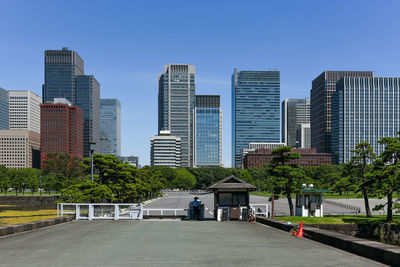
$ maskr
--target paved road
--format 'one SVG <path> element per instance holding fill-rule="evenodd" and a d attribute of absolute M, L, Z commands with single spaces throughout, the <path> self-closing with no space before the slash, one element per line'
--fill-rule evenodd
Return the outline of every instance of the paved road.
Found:
<path fill-rule="evenodd" d="M 204 221 L 200 222 L 188 221 L 104 221 L 76 221 L 18 235 L 0 238 L 0 266 L 7 266 L 183 266 L 337 266 L 378 266 L 376 263 L 309 240 L 290 236 L 289 234 L 257 223 Z"/>
<path fill-rule="evenodd" d="M 165 196 L 158 200 L 144 206 L 144 208 L 164 208 L 179 209 L 188 208 L 189 202 L 192 201 L 195 196 L 199 197 L 202 202 L 205 206 L 205 218 L 213 218 L 214 200 L 213 194 L 182 192 L 167 192 Z M 360 207 L 362 215 L 365 213 L 363 199 L 328 199 L 336 204 L 336 205 L 325 203 L 324 206 L 324 214 L 338 215 L 347 214 L 355 214 L 354 211 L 341 207 L 341 204 L 347 204 Z M 289 215 L 288 203 L 286 198 L 281 198 L 275 201 L 275 213 L 278 215 Z M 255 204 L 259 203 L 264 204 L 270 203 L 267 197 L 262 196 L 250 195 L 250 203 Z M 380 203 L 384 204 L 386 200 L 370 199 L 370 206 L 371 208 Z M 372 212 L 375 214 L 384 214 L 381 212 Z M 293 197 L 293 203 L 295 203 L 295 199 Z"/>

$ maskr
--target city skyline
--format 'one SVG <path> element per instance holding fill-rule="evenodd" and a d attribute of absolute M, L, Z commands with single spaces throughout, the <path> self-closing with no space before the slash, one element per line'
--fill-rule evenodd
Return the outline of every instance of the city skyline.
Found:
<path fill-rule="evenodd" d="M 310 97 L 311 81 L 325 70 L 373 70 L 376 76 L 399 77 L 399 53 L 394 53 L 399 36 L 387 34 L 389 30 L 398 28 L 400 22 L 394 19 L 400 4 L 390 0 L 383 5 L 370 1 L 339 2 L 335 5 L 308 3 L 269 3 L 257 2 L 255 6 L 242 6 L 232 3 L 215 3 L 212 11 L 206 4 L 190 3 L 185 7 L 161 2 L 156 8 L 150 3 L 127 3 L 123 8 L 119 5 L 80 3 L 80 9 L 76 9 L 77 1 L 68 6 L 54 5 L 40 5 L 26 1 L 0 3 L 1 9 L 9 11 L 4 13 L 4 26 L 0 31 L 7 39 L 0 44 L 2 59 L 0 70 L 0 87 L 10 90 L 20 89 L 32 91 L 40 95 L 43 82 L 43 50 L 67 47 L 78 52 L 85 60 L 85 73 L 93 73 L 102 86 L 101 98 L 117 98 L 121 100 L 122 110 L 122 155 L 138 155 L 142 165 L 149 164 L 149 154 L 148 139 L 157 133 L 157 77 L 163 65 L 173 63 L 192 64 L 196 66 L 196 94 L 221 94 L 221 107 L 224 111 L 223 130 L 223 162 L 226 167 L 231 166 L 231 135 L 230 76 L 235 67 L 242 70 L 268 70 L 278 68 L 281 72 L 281 101 L 286 98 L 301 98 Z M 183 34 L 179 35 L 165 30 L 159 26 L 162 21 L 170 20 L 172 25 L 177 24 L 183 18 L 192 22 L 182 26 Z M 339 36 L 363 42 L 337 42 Z M 375 17 L 374 21 L 366 21 L 363 16 L 372 12 Z M 89 19 L 103 15 L 106 20 Z M 275 10 L 268 16 L 264 16 L 267 10 Z M 240 19 L 229 14 L 241 13 Z M 21 18 L 20 22 L 13 23 L 16 16 Z M 196 15 L 186 11 L 197 9 Z M 66 12 L 51 12 L 61 8 Z M 47 12 L 48 16 L 41 16 L 42 12 Z M 203 20 L 206 12 L 208 20 Z M 74 14 L 74 19 L 70 19 L 70 14 Z M 245 34 L 246 38 L 236 38 Z M 194 30 L 197 34 L 188 34 Z M 346 9 L 341 8 L 345 2 Z M 88 8 L 94 12 L 87 13 Z M 342 20 L 337 19 L 339 13 Z"/>

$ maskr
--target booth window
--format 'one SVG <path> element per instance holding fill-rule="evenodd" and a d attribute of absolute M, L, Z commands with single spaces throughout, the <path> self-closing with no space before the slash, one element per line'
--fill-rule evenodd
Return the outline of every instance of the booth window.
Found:
<path fill-rule="evenodd" d="M 222 206 L 246 206 L 247 204 L 246 197 L 246 193 L 244 192 L 235 192 L 233 193 L 219 193 L 219 205 Z"/>
<path fill-rule="evenodd" d="M 219 193 L 219 205 L 224 206 L 231 206 L 232 204 L 232 193 Z"/>

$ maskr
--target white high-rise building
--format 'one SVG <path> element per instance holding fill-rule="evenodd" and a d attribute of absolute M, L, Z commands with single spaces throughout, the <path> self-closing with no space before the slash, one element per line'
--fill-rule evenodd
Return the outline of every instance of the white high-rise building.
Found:
<path fill-rule="evenodd" d="M 311 148 L 311 132 L 310 123 L 303 123 L 299 124 L 297 129 L 296 132 L 296 138 L 298 142 L 296 148 L 300 148 L 309 149 Z"/>
<path fill-rule="evenodd" d="M 151 145 L 150 162 L 151 166 L 165 166 L 173 168 L 181 167 L 181 137 L 171 136 L 170 131 L 165 130 L 161 131 L 159 135 L 151 138 Z"/>
<path fill-rule="evenodd" d="M 30 91 L 26 90 L 9 90 L 9 130 L 27 130 L 36 132 L 40 134 L 40 105 L 42 102 L 42 98 L 36 94 Z"/>

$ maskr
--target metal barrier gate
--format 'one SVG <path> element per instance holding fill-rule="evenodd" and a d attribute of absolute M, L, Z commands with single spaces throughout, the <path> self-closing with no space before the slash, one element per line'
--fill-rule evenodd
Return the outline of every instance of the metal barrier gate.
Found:
<path fill-rule="evenodd" d="M 254 215 L 256 216 L 260 216 L 271 217 L 271 215 L 269 211 L 269 208 L 270 204 L 250 204 L 250 208 L 252 209 Z"/>
<path fill-rule="evenodd" d="M 57 203 L 57 217 L 61 216 L 75 214 L 76 220 L 84 219 L 88 220 L 99 219 L 110 219 L 115 220 L 126 219 L 143 220 L 143 205 L 135 203 L 120 203 L 116 204 L 112 203 Z"/>

